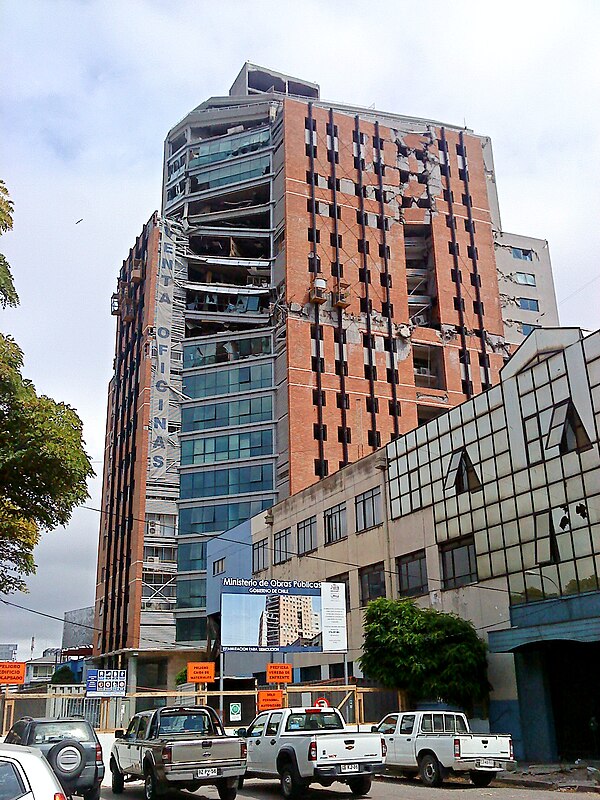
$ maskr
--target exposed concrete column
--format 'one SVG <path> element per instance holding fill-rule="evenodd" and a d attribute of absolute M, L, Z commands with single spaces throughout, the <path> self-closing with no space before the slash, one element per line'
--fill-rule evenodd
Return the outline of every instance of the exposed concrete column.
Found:
<path fill-rule="evenodd" d="M 137 677 L 138 655 L 137 651 L 127 655 L 127 694 L 134 694 L 137 690 Z"/>

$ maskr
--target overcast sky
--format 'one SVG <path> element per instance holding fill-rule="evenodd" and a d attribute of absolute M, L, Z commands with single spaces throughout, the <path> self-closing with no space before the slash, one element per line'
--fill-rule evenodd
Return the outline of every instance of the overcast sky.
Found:
<path fill-rule="evenodd" d="M 21 300 L 20 309 L 0 312 L 0 329 L 13 335 L 25 351 L 25 372 L 41 392 L 74 405 L 83 419 L 87 448 L 101 476 L 107 388 L 113 359 L 115 323 L 108 306 L 120 265 L 146 220 L 159 207 L 163 140 L 169 128 L 206 97 L 225 94 L 246 60 L 321 84 L 321 97 L 465 125 L 492 138 L 504 230 L 549 239 L 562 324 L 598 328 L 600 225 L 599 204 L 600 126 L 598 42 L 600 3 L 588 1 L 430 0 L 426 3 L 397 0 L 309 0 L 266 2 L 222 0 L 3 0 L 0 15 L 2 66 L 2 175 L 15 202 L 15 228 L 0 244 L 11 263 Z M 30 593 L 10 600 L 63 618 L 63 611 L 93 604 L 98 526 L 97 511 L 78 509 L 68 529 L 45 534 L 36 554 L 38 573 L 30 582 Z M 0 607 L 0 642 L 19 642 L 19 658 L 27 658 L 32 635 L 39 656 L 43 647 L 59 645 L 62 625 L 32 614 Z M 89 508 L 99 508 L 100 481 L 91 481 Z"/>

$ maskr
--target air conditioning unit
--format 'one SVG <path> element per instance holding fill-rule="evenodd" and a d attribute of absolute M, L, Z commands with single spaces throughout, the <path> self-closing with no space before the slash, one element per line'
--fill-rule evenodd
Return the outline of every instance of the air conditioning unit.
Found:
<path fill-rule="evenodd" d="M 412 324 L 416 326 L 426 326 L 430 323 L 426 315 L 415 315 L 411 320 Z"/>
<path fill-rule="evenodd" d="M 151 520 L 146 522 L 146 531 L 147 535 L 152 536 L 160 536 L 160 527 L 159 523 L 155 520 Z"/>
<path fill-rule="evenodd" d="M 325 303 L 327 299 L 327 280 L 320 278 L 316 278 L 313 283 L 310 289 L 310 302 L 317 304 Z"/>
<path fill-rule="evenodd" d="M 160 562 L 160 558 L 157 556 L 151 556 L 146 558 L 147 563 L 158 563 Z"/>
<path fill-rule="evenodd" d="M 332 292 L 332 302 L 333 306 L 341 308 L 345 308 L 349 307 L 351 302 L 350 297 L 349 287 L 346 285 L 340 285 L 337 291 Z"/>
<path fill-rule="evenodd" d="M 418 375 L 429 376 L 433 375 L 432 374 L 432 373 L 428 367 L 416 366 L 418 367 L 414 367 L 414 373 Z"/>

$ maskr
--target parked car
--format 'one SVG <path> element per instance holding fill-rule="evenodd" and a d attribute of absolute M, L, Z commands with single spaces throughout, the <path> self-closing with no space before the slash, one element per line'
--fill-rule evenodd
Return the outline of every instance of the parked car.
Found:
<path fill-rule="evenodd" d="M 87 800 L 99 800 L 101 784 L 105 773 L 101 746 L 93 727 L 87 720 L 78 717 L 64 718 L 39 718 L 23 717 L 12 726 L 5 739 L 5 743 L 38 748 L 46 758 L 67 795 L 79 794 Z"/>
<path fill-rule="evenodd" d="M 48 763 L 38 750 L 18 745 L 0 744 L 0 799 L 5 800 L 59 800 L 66 800 L 62 787 Z"/>
<path fill-rule="evenodd" d="M 117 730 L 111 752 L 110 765 L 113 793 L 123 793 L 125 781 L 144 780 L 146 800 L 154 800 L 159 792 L 174 789 L 185 789 L 195 791 L 202 786 L 216 786 L 221 800 L 235 800 L 239 778 L 245 774 L 247 745 L 243 739 L 226 735 L 217 713 L 207 705 L 186 707 L 167 707 L 139 713 L 132 718 L 126 731 Z"/>
<path fill-rule="evenodd" d="M 355 797 L 369 793 L 373 774 L 384 771 L 386 745 L 382 737 L 368 732 L 362 733 L 350 731 L 338 710 L 334 708 L 288 708 L 260 713 L 247 730 L 243 728 L 237 732 L 248 740 L 248 765 L 246 777 L 271 778 L 279 776 L 282 794 L 286 798 L 295 798 L 312 783 L 329 786 L 336 782 L 346 783 Z"/>
<path fill-rule="evenodd" d="M 503 770 L 514 761 L 512 740 L 509 735 L 475 734 L 470 732 L 468 722 L 464 714 L 450 712 L 413 711 L 387 715 L 372 731 L 384 735 L 388 748 L 385 768 L 392 772 L 398 772 L 408 777 L 419 774 L 424 785 L 435 787 L 439 786 L 450 773 L 468 774 L 475 786 L 482 787 L 488 786 L 499 771 Z"/>

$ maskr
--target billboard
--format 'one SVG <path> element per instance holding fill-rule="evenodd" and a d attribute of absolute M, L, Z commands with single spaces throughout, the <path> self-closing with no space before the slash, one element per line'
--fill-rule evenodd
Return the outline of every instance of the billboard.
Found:
<path fill-rule="evenodd" d="M 345 585 L 341 583 L 325 583 L 309 581 L 262 579 L 263 580 L 226 577 L 222 578 L 221 602 L 221 648 L 223 652 L 347 652 L 347 646 Z"/>

